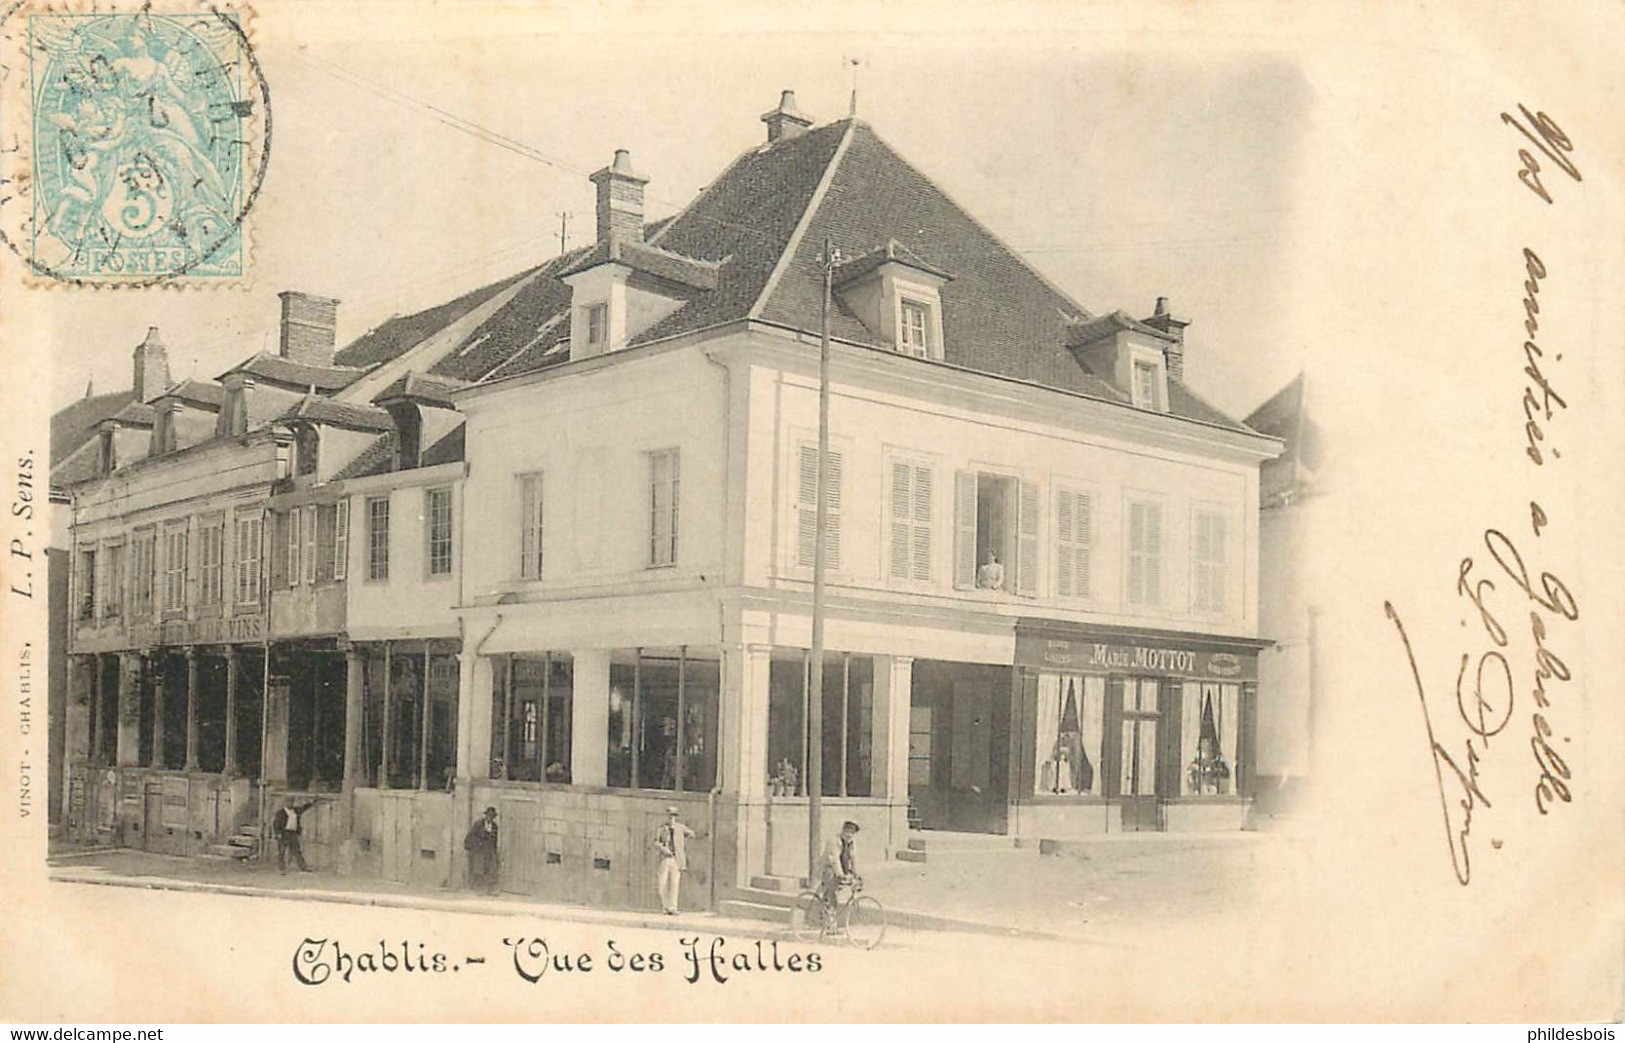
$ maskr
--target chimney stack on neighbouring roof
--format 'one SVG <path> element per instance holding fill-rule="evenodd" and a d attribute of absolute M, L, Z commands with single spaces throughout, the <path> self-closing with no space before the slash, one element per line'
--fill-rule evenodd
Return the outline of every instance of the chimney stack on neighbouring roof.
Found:
<path fill-rule="evenodd" d="M 644 187 L 649 180 L 637 174 L 632 168 L 627 149 L 617 149 L 611 165 L 591 175 L 591 181 L 597 186 L 597 242 L 606 244 L 612 237 L 624 240 L 642 241 L 644 221 Z"/>
<path fill-rule="evenodd" d="M 162 394 L 171 384 L 166 349 L 160 338 L 158 328 L 154 326 L 148 329 L 145 340 L 135 348 L 133 355 L 133 393 L 136 401 L 143 402 Z"/>
<path fill-rule="evenodd" d="M 279 296 L 281 304 L 279 355 L 292 361 L 324 367 L 332 365 L 336 343 L 336 316 L 338 300 L 296 291 L 283 291 Z"/>
<path fill-rule="evenodd" d="M 1175 338 L 1173 343 L 1169 344 L 1164 351 L 1168 376 L 1176 380 L 1183 380 L 1183 330 L 1190 324 L 1189 320 L 1177 317 L 1169 312 L 1167 297 L 1159 296 L 1156 300 L 1153 315 L 1144 320 L 1145 324 Z"/>
<path fill-rule="evenodd" d="M 762 115 L 761 120 L 767 124 L 768 143 L 799 136 L 813 123 L 812 119 L 798 110 L 794 90 L 784 90 L 777 108 Z"/>

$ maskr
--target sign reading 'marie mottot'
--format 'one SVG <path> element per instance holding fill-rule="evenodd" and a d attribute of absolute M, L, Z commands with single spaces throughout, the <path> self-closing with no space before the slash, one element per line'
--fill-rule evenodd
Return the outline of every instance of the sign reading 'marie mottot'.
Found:
<path fill-rule="evenodd" d="M 259 615 L 239 615 L 228 618 L 165 621 L 160 624 L 137 625 L 131 628 L 132 642 L 138 646 L 201 644 L 222 644 L 238 642 L 256 642 L 262 640 L 265 632 L 263 617 Z"/>
<path fill-rule="evenodd" d="M 1201 650 L 1158 644 L 1132 644 L 1059 639 L 1019 635 L 1016 647 L 1016 664 L 1023 666 L 1090 672 L 1138 673 L 1224 680 L 1251 681 L 1257 678 L 1256 654 L 1249 650 L 1237 652 Z"/>

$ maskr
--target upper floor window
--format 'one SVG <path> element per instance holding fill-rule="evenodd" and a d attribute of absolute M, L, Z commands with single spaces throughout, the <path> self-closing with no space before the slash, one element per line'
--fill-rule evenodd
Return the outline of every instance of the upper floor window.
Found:
<path fill-rule="evenodd" d="M 1129 504 L 1129 557 L 1127 601 L 1130 606 L 1157 607 L 1162 604 L 1163 512 L 1161 503 L 1148 500 L 1131 500 Z"/>
<path fill-rule="evenodd" d="M 1133 365 L 1134 382 L 1133 387 L 1133 404 L 1141 408 L 1156 408 L 1157 400 L 1157 369 L 1153 363 L 1142 361 L 1135 361 Z"/>
<path fill-rule="evenodd" d="M 932 580 L 932 513 L 934 493 L 934 471 L 928 463 L 895 458 L 891 463 L 890 516 L 890 555 L 889 574 L 892 579 L 926 582 Z"/>
<path fill-rule="evenodd" d="M 815 441 L 800 444 L 798 451 L 798 474 L 796 507 L 797 525 L 797 565 L 807 568 L 814 567 L 817 548 L 817 495 L 818 447 Z M 826 455 L 824 554 L 826 568 L 837 570 L 841 567 L 842 465 L 842 453 L 832 447 Z"/>
<path fill-rule="evenodd" d="M 236 520 L 234 565 L 235 575 L 235 602 L 240 605 L 250 605 L 258 601 L 261 593 L 260 589 L 263 531 L 263 515 L 255 514 L 250 516 L 239 516 Z"/>
<path fill-rule="evenodd" d="M 92 549 L 80 550 L 78 571 L 79 605 L 78 618 L 82 621 L 93 621 L 96 617 L 96 583 L 97 575 L 96 564 L 97 552 Z"/>
<path fill-rule="evenodd" d="M 164 567 L 163 608 L 166 613 L 183 612 L 186 607 L 186 588 L 188 573 L 188 532 L 185 522 L 165 528 L 164 537 Z"/>
<path fill-rule="evenodd" d="M 543 492 L 543 475 L 540 471 L 520 476 L 520 577 L 526 579 L 540 579 L 543 574 L 543 523 L 544 515 Z"/>
<path fill-rule="evenodd" d="M 125 579 L 124 575 L 125 559 L 124 549 L 122 545 L 115 544 L 104 549 L 102 553 L 103 566 L 100 570 L 103 592 L 101 599 L 101 613 L 104 618 L 115 618 L 121 615 L 124 598 Z"/>
<path fill-rule="evenodd" d="M 450 487 L 436 487 L 426 491 L 426 505 L 427 570 L 430 576 L 450 575 L 452 571 L 453 529 L 452 491 Z"/>
<path fill-rule="evenodd" d="M 650 491 L 649 498 L 650 520 L 648 565 L 652 567 L 676 564 L 677 555 L 680 481 L 679 468 L 679 451 L 674 448 L 648 453 Z"/>
<path fill-rule="evenodd" d="M 307 424 L 301 426 L 298 431 L 296 449 L 296 474 L 301 475 L 312 475 L 316 473 L 320 438 L 319 432 L 315 426 Z"/>
<path fill-rule="evenodd" d="M 917 357 L 929 357 L 929 331 L 931 327 L 930 306 L 917 300 L 903 298 L 900 303 L 900 325 L 898 343 L 901 352 Z"/>
<path fill-rule="evenodd" d="M 137 615 L 149 615 L 153 612 L 156 581 L 156 549 L 157 535 L 155 530 L 138 530 L 133 537 L 131 547 L 131 592 L 132 612 Z"/>
<path fill-rule="evenodd" d="M 315 505 L 305 508 L 307 514 L 314 514 L 316 521 L 316 535 L 314 577 L 315 582 L 327 582 L 345 579 L 348 551 L 349 506 L 347 500 L 334 503 Z"/>
<path fill-rule="evenodd" d="M 1056 492 L 1055 560 L 1056 596 L 1088 598 L 1092 596 L 1092 560 L 1093 538 L 1092 497 L 1089 493 L 1062 488 Z"/>
<path fill-rule="evenodd" d="M 998 590 L 1036 597 L 1038 577 L 1038 519 L 1040 501 L 1037 484 L 1004 475 L 962 471 L 956 475 L 955 500 L 955 587 L 962 589 Z"/>
<path fill-rule="evenodd" d="M 1193 562 L 1193 607 L 1197 612 L 1218 613 L 1226 612 L 1226 592 L 1228 585 L 1226 515 L 1218 511 L 1198 509 L 1194 519 Z"/>
<path fill-rule="evenodd" d="M 589 347 L 601 350 L 606 345 L 608 337 L 608 303 L 599 303 L 585 307 L 584 312 L 586 331 L 586 342 Z"/>
<path fill-rule="evenodd" d="M 367 537 L 367 579 L 372 580 L 387 580 L 389 576 L 389 530 L 390 502 L 387 496 L 371 497 L 366 501 Z"/>
<path fill-rule="evenodd" d="M 199 572 L 198 601 L 200 605 L 218 605 L 223 601 L 224 578 L 224 540 L 225 526 L 224 517 L 204 522 L 199 529 Z"/>

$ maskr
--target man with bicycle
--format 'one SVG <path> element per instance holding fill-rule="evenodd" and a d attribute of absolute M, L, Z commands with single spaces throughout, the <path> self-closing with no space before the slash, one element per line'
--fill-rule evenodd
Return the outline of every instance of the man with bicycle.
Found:
<path fill-rule="evenodd" d="M 839 886 L 849 886 L 861 882 L 856 865 L 855 840 L 859 827 L 857 823 L 848 820 L 843 823 L 837 847 L 833 851 L 826 849 L 819 894 L 823 902 L 826 922 L 832 920 L 837 907 L 837 894 Z"/>

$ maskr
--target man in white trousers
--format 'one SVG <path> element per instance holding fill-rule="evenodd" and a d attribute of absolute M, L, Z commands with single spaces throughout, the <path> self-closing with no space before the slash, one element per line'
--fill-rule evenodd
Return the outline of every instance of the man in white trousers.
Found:
<path fill-rule="evenodd" d="M 677 915 L 682 874 L 687 868 L 686 841 L 701 835 L 680 821 L 680 812 L 678 807 L 670 805 L 667 809 L 667 821 L 657 830 L 655 844 L 658 854 L 657 885 L 664 913 L 668 915 Z"/>

